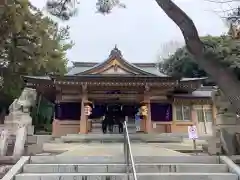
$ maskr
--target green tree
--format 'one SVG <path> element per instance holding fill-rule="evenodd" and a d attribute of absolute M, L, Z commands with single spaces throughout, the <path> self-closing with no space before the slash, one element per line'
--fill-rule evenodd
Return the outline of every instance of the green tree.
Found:
<path fill-rule="evenodd" d="M 206 72 L 199 68 L 198 64 L 194 61 L 193 56 L 189 53 L 185 47 L 181 48 L 179 48 L 175 53 L 168 58 L 164 59 L 159 62 L 159 70 L 163 73 L 171 76 L 180 77 L 190 77 L 188 78 L 197 77 L 207 77 Z"/>
<path fill-rule="evenodd" d="M 0 15 L 1 22 L 0 31 L 1 35 L 0 40 L 0 60 L 1 74 L 3 77 L 4 81 L 2 93 L 12 98 L 16 98 L 19 94 L 22 87 L 21 75 L 45 75 L 49 73 L 57 73 L 62 74 L 66 72 L 67 59 L 66 56 L 66 51 L 72 47 L 72 42 L 69 41 L 69 27 L 61 27 L 55 22 L 48 17 L 43 16 L 42 12 L 28 2 L 28 0 L 14 0 L 14 3 L 4 8 L 1 17 Z"/>
<path fill-rule="evenodd" d="M 232 70 L 239 79 L 240 77 L 240 41 L 236 40 L 233 40 L 228 36 L 215 37 L 211 36 L 201 37 L 201 39 L 205 47 L 204 57 L 211 57 L 211 60 L 221 63 L 224 66 Z M 158 63 L 161 71 L 162 72 L 172 76 L 189 77 L 204 77 L 208 76 L 206 72 L 201 68 L 199 66 L 194 59 L 194 58 L 188 51 L 185 46 L 178 49 L 175 53 L 168 58 L 164 59 Z"/>

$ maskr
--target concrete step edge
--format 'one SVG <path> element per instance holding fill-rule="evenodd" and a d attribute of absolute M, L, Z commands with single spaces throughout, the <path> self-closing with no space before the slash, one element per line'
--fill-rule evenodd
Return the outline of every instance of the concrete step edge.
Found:
<path fill-rule="evenodd" d="M 49 164 L 33 163 L 31 164 L 25 164 L 24 166 L 34 165 L 43 166 L 49 166 L 56 165 L 65 166 L 63 165 L 70 166 L 68 165 L 77 166 L 111 166 L 115 165 L 118 166 L 125 165 L 127 164 L 121 163 L 103 163 L 79 163 L 67 164 L 61 163 L 63 164 L 58 163 L 54 164 L 56 163 Z M 225 164 L 214 164 L 196 163 L 135 163 L 135 166 L 167 166 L 171 165 L 172 166 L 176 165 L 180 166 L 184 165 L 183 166 L 193 165 L 192 166 L 196 165 L 197 166 L 228 166 Z"/>
<path fill-rule="evenodd" d="M 98 176 L 113 175 L 127 175 L 127 173 L 23 173 L 15 175 L 18 176 L 57 176 L 73 176 L 82 175 L 93 176 L 100 175 Z M 224 176 L 229 175 L 237 175 L 233 173 L 175 173 L 169 172 L 171 173 L 137 173 L 138 176 L 149 175 L 166 176 L 171 175 L 175 176 L 184 175 L 199 175 L 201 176 L 206 175 L 211 176 L 216 175 L 220 175 Z"/>
<path fill-rule="evenodd" d="M 97 164 L 101 163 L 108 164 L 113 164 L 124 163 L 124 160 L 122 156 L 31 156 L 30 159 L 30 163 L 32 164 L 36 163 L 37 164 L 85 164 L 93 164 L 91 163 Z M 219 164 L 220 160 L 218 156 L 134 156 L 134 159 L 135 163 L 187 163 L 206 164 Z"/>

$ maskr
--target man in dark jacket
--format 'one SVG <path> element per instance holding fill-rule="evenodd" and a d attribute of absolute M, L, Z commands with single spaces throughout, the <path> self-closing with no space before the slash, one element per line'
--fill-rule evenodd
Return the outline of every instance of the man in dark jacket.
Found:
<path fill-rule="evenodd" d="M 124 122 L 123 118 L 119 118 L 118 121 L 118 125 L 120 135 L 122 132 L 123 134 L 123 122 Z"/>
<path fill-rule="evenodd" d="M 106 116 L 104 116 L 102 122 L 102 131 L 105 135 L 107 131 L 107 123 Z"/>

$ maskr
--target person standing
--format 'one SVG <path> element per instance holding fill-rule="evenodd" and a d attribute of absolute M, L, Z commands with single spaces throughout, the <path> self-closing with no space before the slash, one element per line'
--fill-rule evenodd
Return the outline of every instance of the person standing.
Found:
<path fill-rule="evenodd" d="M 123 121 L 124 123 L 123 118 L 119 118 L 118 121 L 118 125 L 119 133 L 122 134 L 123 132 Z"/>
<path fill-rule="evenodd" d="M 138 111 L 135 115 L 135 120 L 136 132 L 138 132 L 142 129 L 140 128 L 141 126 L 141 119 L 140 112 L 138 109 Z"/>
<path fill-rule="evenodd" d="M 106 116 L 103 116 L 102 121 L 102 130 L 103 134 L 106 134 L 107 130 L 107 123 Z"/>

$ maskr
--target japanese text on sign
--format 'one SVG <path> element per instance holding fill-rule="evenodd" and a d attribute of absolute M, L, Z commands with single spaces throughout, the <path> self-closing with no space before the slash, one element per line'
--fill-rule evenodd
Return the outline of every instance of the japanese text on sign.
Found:
<path fill-rule="evenodd" d="M 198 139 L 197 128 L 196 126 L 188 126 L 188 135 L 189 139 L 194 139 L 192 140 L 197 139 Z"/>

